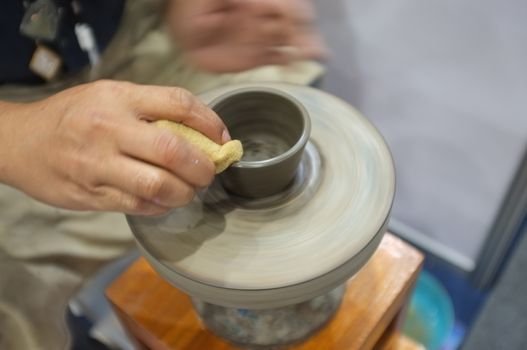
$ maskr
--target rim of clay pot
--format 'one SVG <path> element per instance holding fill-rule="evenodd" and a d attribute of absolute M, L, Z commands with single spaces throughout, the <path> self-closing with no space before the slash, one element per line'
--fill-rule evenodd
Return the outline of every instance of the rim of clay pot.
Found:
<path fill-rule="evenodd" d="M 261 168 L 274 165 L 279 164 L 286 160 L 298 152 L 302 151 L 310 137 L 311 131 L 311 122 L 308 111 L 306 109 L 298 100 L 289 94 L 274 88 L 264 87 L 247 87 L 234 90 L 224 94 L 211 101 L 209 105 L 214 112 L 216 107 L 225 100 L 239 94 L 248 93 L 267 93 L 281 97 L 292 103 L 300 112 L 304 124 L 301 136 L 294 145 L 285 152 L 277 156 L 268 159 L 256 161 L 247 161 L 241 160 L 232 164 L 231 167 L 238 168 Z"/>

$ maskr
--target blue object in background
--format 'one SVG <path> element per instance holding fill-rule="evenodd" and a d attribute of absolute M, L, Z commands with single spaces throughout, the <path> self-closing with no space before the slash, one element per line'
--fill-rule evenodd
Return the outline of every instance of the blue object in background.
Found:
<path fill-rule="evenodd" d="M 423 270 L 419 277 L 413 294 L 410 303 L 403 330 L 406 335 L 414 339 L 423 345 L 429 350 L 437 350 L 442 348 L 450 334 L 454 325 L 455 317 L 452 302 L 446 290 L 435 277 Z"/>

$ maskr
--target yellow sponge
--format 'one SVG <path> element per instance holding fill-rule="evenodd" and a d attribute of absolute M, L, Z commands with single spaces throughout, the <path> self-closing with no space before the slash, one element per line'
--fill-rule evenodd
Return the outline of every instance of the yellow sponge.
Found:
<path fill-rule="evenodd" d="M 240 160 L 243 154 L 243 150 L 241 142 L 238 140 L 232 140 L 222 145 L 217 144 L 201 133 L 180 123 L 166 120 L 159 120 L 153 123 L 158 127 L 170 130 L 173 133 L 178 136 L 184 137 L 189 142 L 197 147 L 209 156 L 215 165 L 216 169 L 216 174 L 220 173 L 233 163 Z"/>

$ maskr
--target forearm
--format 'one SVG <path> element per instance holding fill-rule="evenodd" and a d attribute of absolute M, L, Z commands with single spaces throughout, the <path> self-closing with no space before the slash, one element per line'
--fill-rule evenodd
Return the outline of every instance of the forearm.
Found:
<path fill-rule="evenodd" d="M 19 129 L 16 124 L 20 125 L 26 122 L 27 111 L 28 107 L 26 104 L 12 103 L 0 101 L 0 183 L 12 185 L 16 176 L 15 171 L 16 164 L 15 166 L 17 142 L 25 142 L 18 134 Z"/>

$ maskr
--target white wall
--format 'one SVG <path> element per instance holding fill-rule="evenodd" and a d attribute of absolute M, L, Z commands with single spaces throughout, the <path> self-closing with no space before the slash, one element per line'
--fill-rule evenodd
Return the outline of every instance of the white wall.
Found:
<path fill-rule="evenodd" d="M 393 215 L 396 220 L 414 229 L 414 233 L 440 250 L 466 270 L 472 268 L 527 142 L 527 0 L 348 0 L 315 0 L 323 30 L 333 54 L 329 62 L 329 70 L 324 88 L 350 102 L 374 122 L 386 138 L 394 156 L 397 170 L 397 192 Z"/>

